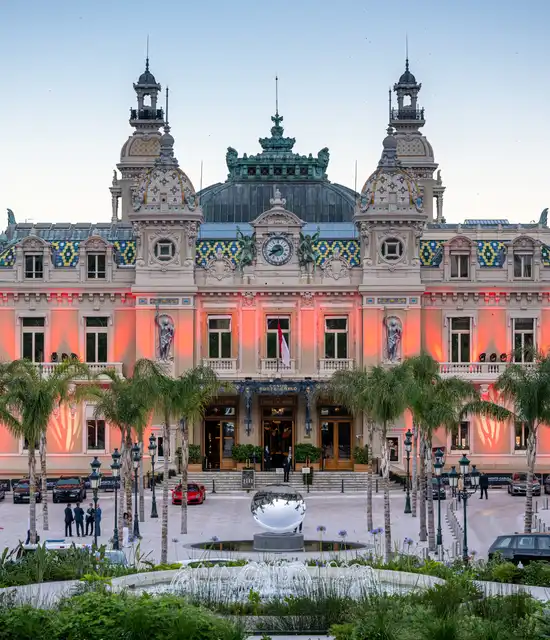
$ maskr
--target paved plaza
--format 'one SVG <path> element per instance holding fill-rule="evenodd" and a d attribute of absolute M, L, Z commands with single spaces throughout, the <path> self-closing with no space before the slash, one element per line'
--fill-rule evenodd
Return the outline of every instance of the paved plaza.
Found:
<path fill-rule="evenodd" d="M 200 557 L 201 551 L 189 549 L 188 545 L 201 541 L 209 541 L 214 535 L 221 540 L 246 540 L 262 530 L 253 519 L 250 510 L 250 501 L 253 493 L 209 495 L 204 505 L 193 505 L 188 508 L 188 535 L 180 534 L 180 507 L 169 504 L 169 561 Z M 338 532 L 346 530 L 348 541 L 373 542 L 373 536 L 367 531 L 365 494 L 331 494 L 305 494 L 307 509 L 303 530 L 306 539 L 319 539 L 318 525 L 326 526 L 325 540 L 338 540 Z M 505 490 L 491 490 L 488 500 L 480 500 L 476 494 L 468 501 L 468 523 L 469 547 L 482 557 L 486 555 L 488 547 L 497 535 L 523 530 L 524 498 L 509 496 Z M 13 504 L 8 493 L 5 500 L 0 503 L 0 549 L 16 546 L 19 540 L 24 540 L 28 521 L 28 505 Z M 405 537 L 418 541 L 419 519 L 403 514 L 404 494 L 400 491 L 392 491 L 392 536 L 395 544 L 401 545 Z M 146 520 L 140 524 L 142 537 L 140 553 L 150 553 L 153 560 L 160 561 L 160 547 L 161 518 L 150 520 L 151 494 L 146 491 Z M 64 538 L 63 511 L 66 505 L 49 503 L 50 531 L 42 532 L 42 506 L 37 504 L 38 528 L 42 540 Z M 100 502 L 103 512 L 101 543 L 107 544 L 113 529 L 114 494 L 101 495 Z M 383 527 L 383 494 L 373 495 L 374 511 L 374 527 Z M 448 501 L 442 501 L 444 547 L 449 548 L 454 540 L 444 518 Z M 538 497 L 538 514 L 543 522 L 550 523 L 550 512 L 542 509 L 547 499 Z M 462 523 L 462 509 L 457 514 Z M 159 500 L 158 508 L 160 517 L 161 504 Z M 91 541 L 91 537 L 81 539 Z"/>

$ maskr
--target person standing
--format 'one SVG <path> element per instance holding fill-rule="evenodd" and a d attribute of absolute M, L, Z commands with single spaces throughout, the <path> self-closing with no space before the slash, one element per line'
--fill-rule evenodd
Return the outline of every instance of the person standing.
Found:
<path fill-rule="evenodd" d="M 93 535 L 94 531 L 95 514 L 95 510 L 92 503 L 90 503 L 88 508 L 86 512 L 86 526 L 85 535 Z"/>
<path fill-rule="evenodd" d="M 70 502 L 64 510 L 65 532 L 65 537 L 72 537 L 72 524 L 74 520 L 73 513 Z"/>
<path fill-rule="evenodd" d="M 291 464 L 290 457 L 286 455 L 283 466 L 284 474 L 284 482 L 290 482 L 289 477 L 291 468 Z"/>
<path fill-rule="evenodd" d="M 485 494 L 485 498 L 488 499 L 488 495 L 489 479 L 487 474 L 485 473 L 481 473 L 479 480 L 480 494 L 480 499 L 482 499 Z"/>
<path fill-rule="evenodd" d="M 101 527 L 102 511 L 98 503 L 96 510 L 95 508 L 95 521 L 96 533 L 97 537 L 101 537 Z"/>
<path fill-rule="evenodd" d="M 462 475 L 460 475 L 458 479 L 457 486 L 457 497 L 458 503 L 460 503 L 462 499 L 462 492 L 464 488 L 464 481 Z"/>
<path fill-rule="evenodd" d="M 268 446 L 265 446 L 264 451 L 264 471 L 270 471 L 271 467 L 271 458 Z"/>
<path fill-rule="evenodd" d="M 80 503 L 76 503 L 76 506 L 74 510 L 74 519 L 76 526 L 76 536 L 84 536 L 84 510 L 81 508 Z"/>

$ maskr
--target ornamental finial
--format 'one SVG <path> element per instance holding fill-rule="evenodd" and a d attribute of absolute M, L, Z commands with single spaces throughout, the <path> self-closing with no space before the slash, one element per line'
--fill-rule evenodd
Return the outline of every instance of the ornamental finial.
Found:
<path fill-rule="evenodd" d="M 273 209 L 274 208 L 280 208 L 285 206 L 286 204 L 286 199 L 285 199 L 280 196 L 282 195 L 280 191 L 276 186 L 274 189 L 274 197 L 270 199 L 270 203 Z"/>

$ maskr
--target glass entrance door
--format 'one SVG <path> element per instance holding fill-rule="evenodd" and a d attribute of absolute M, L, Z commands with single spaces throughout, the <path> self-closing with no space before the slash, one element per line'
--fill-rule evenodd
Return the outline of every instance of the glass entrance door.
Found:
<path fill-rule="evenodd" d="M 218 470 L 224 468 L 231 468 L 232 464 L 232 450 L 235 442 L 236 406 L 215 405 L 208 408 L 206 412 L 204 423 L 203 453 L 207 470 Z"/>
<path fill-rule="evenodd" d="M 283 467 L 284 462 L 290 451 L 293 444 L 294 410 L 292 407 L 264 407 L 262 412 L 263 414 L 263 442 L 262 446 L 264 451 L 264 466 L 266 470 L 272 470 Z M 269 453 L 269 461 L 265 460 L 266 446 Z"/>
<path fill-rule="evenodd" d="M 324 467 L 327 469 L 348 469 L 352 468 L 352 433 L 350 421 L 343 421 L 327 420 L 321 422 L 321 444 L 324 460 Z"/>

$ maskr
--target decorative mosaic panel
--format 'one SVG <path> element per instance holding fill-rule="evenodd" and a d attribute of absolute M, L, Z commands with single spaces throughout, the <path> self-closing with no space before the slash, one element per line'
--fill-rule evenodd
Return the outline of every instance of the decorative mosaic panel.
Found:
<path fill-rule="evenodd" d="M 216 257 L 217 249 L 221 249 L 223 257 L 229 259 L 235 267 L 237 264 L 237 259 L 240 252 L 241 251 L 240 242 L 236 240 L 202 240 L 197 242 L 196 253 L 196 264 L 204 268 L 208 263 L 211 260 Z"/>
<path fill-rule="evenodd" d="M 422 240 L 420 243 L 420 259 L 422 267 L 439 267 L 443 257 L 443 241 L 439 240 Z"/>
<path fill-rule="evenodd" d="M 320 240 L 315 243 L 314 247 L 317 253 L 316 264 L 322 267 L 328 258 L 332 257 L 335 249 L 339 248 L 341 257 L 349 262 L 351 267 L 355 267 L 360 266 L 360 244 L 358 240 L 348 240 Z"/>
<path fill-rule="evenodd" d="M 63 241 L 54 241 L 50 243 L 52 254 L 52 263 L 55 268 L 72 268 L 76 267 L 79 261 L 79 249 L 80 241 Z"/>
<path fill-rule="evenodd" d="M 0 268 L 10 268 L 14 266 L 15 262 L 15 248 L 12 246 L 10 246 L 1 253 L 0 254 Z"/>
<path fill-rule="evenodd" d="M 481 267 L 502 267 L 505 261 L 507 250 L 505 242 L 497 241 L 481 240 L 477 242 L 478 248 L 478 262 Z"/>
<path fill-rule="evenodd" d="M 112 243 L 115 251 L 115 261 L 119 267 L 134 266 L 136 257 L 136 244 L 134 240 L 125 240 L 121 241 L 116 241 Z"/>
<path fill-rule="evenodd" d="M 542 263 L 544 267 L 550 267 L 550 246 L 546 245 L 542 245 L 541 250 Z M 0 262 L 1 260 L 1 255 L 0 257 Z"/>

